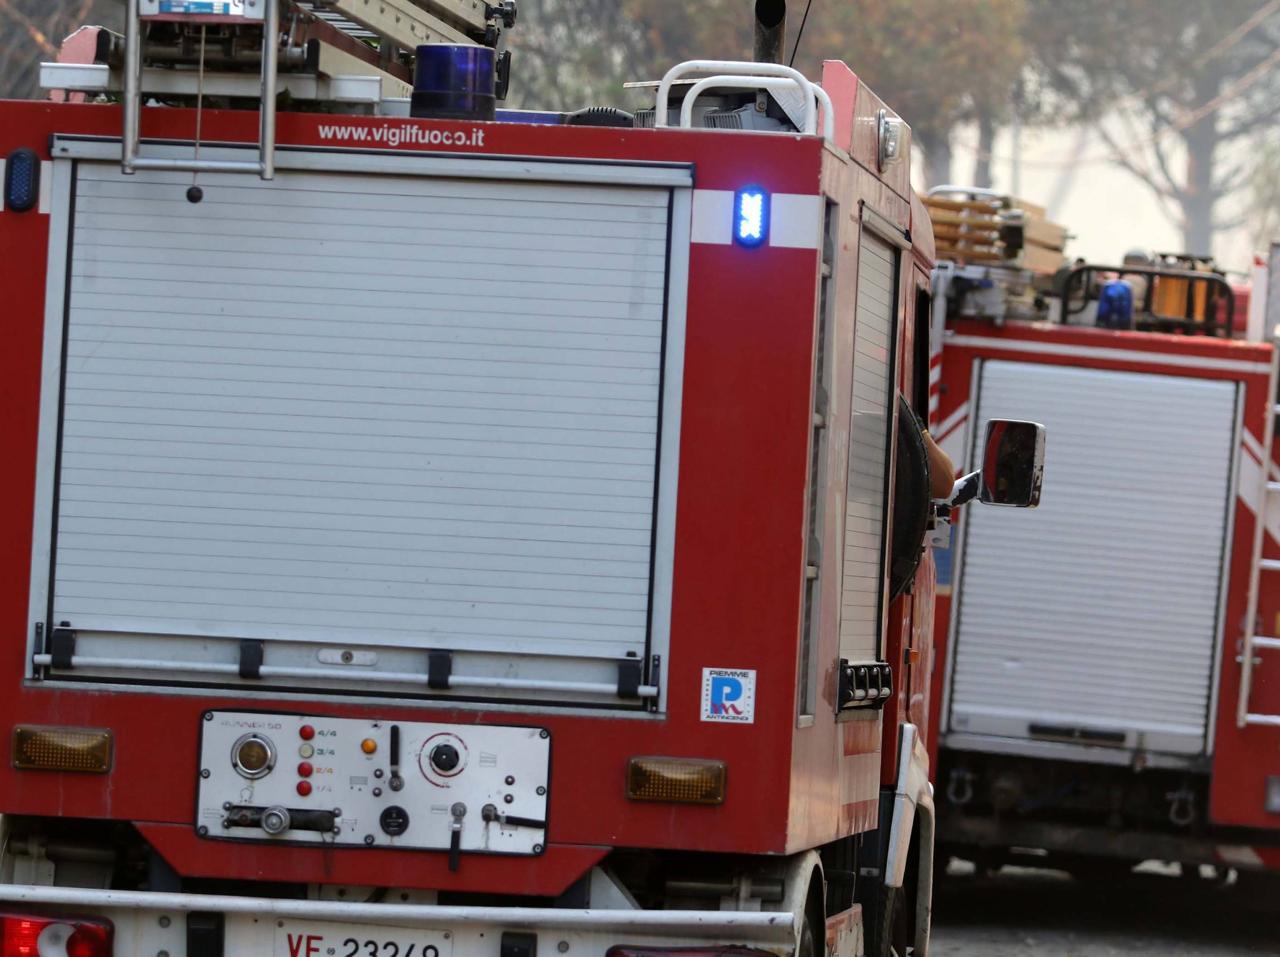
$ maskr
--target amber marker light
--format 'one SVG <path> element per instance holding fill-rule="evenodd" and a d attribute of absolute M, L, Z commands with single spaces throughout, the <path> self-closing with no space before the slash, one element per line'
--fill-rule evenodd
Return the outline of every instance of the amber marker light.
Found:
<path fill-rule="evenodd" d="M 14 728 L 12 759 L 14 768 L 25 770 L 45 770 L 105 774 L 111 770 L 113 755 L 113 733 L 108 729 L 77 728 L 49 726 L 18 726 Z"/>
<path fill-rule="evenodd" d="M 377 750 L 377 741 L 371 738 L 365 738 L 361 743 L 361 750 L 367 755 L 373 755 Z"/>
<path fill-rule="evenodd" d="M 726 767 L 724 762 L 716 760 L 666 757 L 636 757 L 629 760 L 627 772 L 627 795 L 630 800 L 715 805 L 723 804 L 726 788 Z"/>

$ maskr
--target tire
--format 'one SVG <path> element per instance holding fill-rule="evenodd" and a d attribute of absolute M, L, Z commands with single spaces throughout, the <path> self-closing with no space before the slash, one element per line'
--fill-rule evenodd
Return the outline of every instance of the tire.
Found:
<path fill-rule="evenodd" d="M 898 394 L 898 420 L 890 562 L 890 598 L 895 598 L 904 592 L 912 582 L 923 553 L 924 538 L 927 531 L 931 505 L 928 457 L 919 420 L 904 397 Z"/>
<path fill-rule="evenodd" d="M 908 905 L 903 888 L 892 888 L 881 885 L 878 891 L 876 905 L 868 931 L 867 957 L 907 957 L 913 948 Z"/>
<path fill-rule="evenodd" d="M 796 953 L 796 957 L 825 957 L 818 954 L 816 942 L 812 924 L 812 916 L 807 914 L 802 926 Z"/>

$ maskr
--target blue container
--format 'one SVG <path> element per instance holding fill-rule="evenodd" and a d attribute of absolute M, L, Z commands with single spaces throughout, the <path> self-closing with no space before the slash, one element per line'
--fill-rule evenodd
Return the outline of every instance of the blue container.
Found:
<path fill-rule="evenodd" d="M 417 47 L 410 115 L 417 117 L 476 120 L 493 120 L 495 111 L 496 55 L 494 48 L 475 45 L 447 44 L 428 44 Z"/>

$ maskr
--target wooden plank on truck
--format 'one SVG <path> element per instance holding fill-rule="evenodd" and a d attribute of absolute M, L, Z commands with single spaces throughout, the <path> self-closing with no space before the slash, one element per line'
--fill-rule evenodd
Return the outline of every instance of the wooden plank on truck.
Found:
<path fill-rule="evenodd" d="M 935 240 L 956 240 L 965 239 L 973 242 L 994 243 L 999 240 L 999 233 L 997 229 L 991 228 L 975 228 L 946 224 L 934 223 L 934 230 Z"/>
<path fill-rule="evenodd" d="M 999 210 L 1001 204 L 992 200 L 952 200 L 939 197 L 926 197 L 923 201 L 926 207 L 933 209 L 952 211 L 973 211 L 988 214 L 993 214 Z"/>
<path fill-rule="evenodd" d="M 930 219 L 935 225 L 973 225 L 988 228 L 998 227 L 998 220 L 994 215 L 977 216 L 960 213 L 943 211 L 931 212 Z"/>
<path fill-rule="evenodd" d="M 1067 231 L 1065 227 L 1047 220 L 1029 219 L 1024 223 L 1024 238 L 1027 243 L 1059 250 L 1065 248 L 1067 236 Z"/>
<path fill-rule="evenodd" d="M 1034 245 L 1027 245 L 1022 251 L 1018 259 L 1019 264 L 1024 268 L 1037 273 L 1052 273 L 1059 269 L 1065 261 L 1065 254 L 1060 250 L 1050 249 Z"/>

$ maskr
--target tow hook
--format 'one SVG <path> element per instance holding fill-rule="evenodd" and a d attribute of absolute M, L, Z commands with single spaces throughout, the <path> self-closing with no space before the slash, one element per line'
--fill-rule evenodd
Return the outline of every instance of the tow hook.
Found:
<path fill-rule="evenodd" d="M 1178 827 L 1187 827 L 1194 821 L 1196 814 L 1196 798 L 1194 792 L 1189 788 L 1185 786 L 1178 790 L 1167 793 L 1166 797 L 1170 804 L 1168 817 L 1171 823 Z"/>
<path fill-rule="evenodd" d="M 963 768 L 952 769 L 949 775 L 946 795 L 949 802 L 959 807 L 965 806 L 973 799 L 974 793 L 973 784 L 976 776 L 970 771 Z"/>

